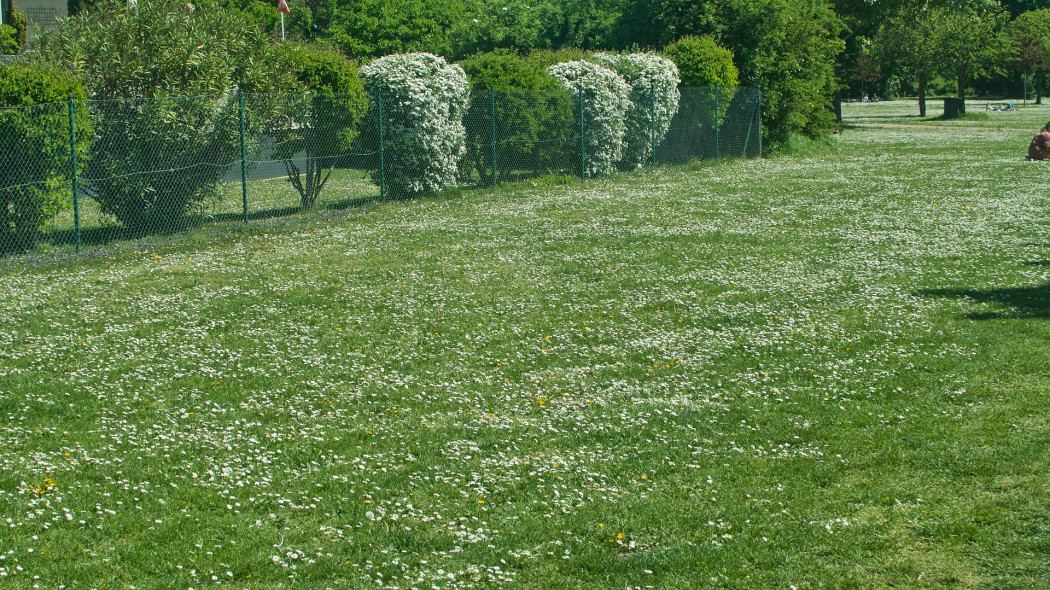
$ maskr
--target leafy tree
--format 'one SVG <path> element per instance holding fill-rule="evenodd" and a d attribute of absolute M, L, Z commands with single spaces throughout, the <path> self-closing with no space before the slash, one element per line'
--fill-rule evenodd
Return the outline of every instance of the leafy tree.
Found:
<path fill-rule="evenodd" d="M 726 26 L 719 43 L 734 49 L 743 84 L 761 86 L 763 94 L 763 121 L 770 144 L 774 146 L 783 144 L 791 134 L 800 133 L 814 136 L 826 132 L 833 125 L 833 114 L 829 108 L 836 83 L 834 68 L 836 57 L 844 45 L 839 37 L 843 25 L 826 2 L 818 0 L 723 0 L 726 11 Z"/>
<path fill-rule="evenodd" d="M 17 64 L 0 67 L 0 187 L 7 187 L 0 190 L 0 252 L 31 248 L 43 222 L 58 212 L 70 199 L 68 177 L 71 167 L 68 111 L 66 102 L 70 97 L 81 102 L 87 97 L 78 80 L 63 72 L 50 68 Z M 80 159 L 85 158 L 90 138 L 89 120 L 82 108 L 74 122 L 78 138 L 76 148 Z"/>
<path fill-rule="evenodd" d="M 943 14 L 943 9 L 932 8 L 922 3 L 903 10 L 883 23 L 874 39 L 874 52 L 880 63 L 896 69 L 915 78 L 917 85 L 920 116 L 926 116 L 926 98 L 928 82 L 937 70 L 940 54 L 936 33 Z"/>
<path fill-rule="evenodd" d="M 1041 91 L 1050 67 L 1050 9 L 1041 9 L 1023 13 L 1007 25 L 1006 32 L 1011 46 L 1013 58 L 1011 65 L 1029 80 L 1033 81 L 1037 95 L 1036 104 L 1042 104 L 1042 95 Z"/>
<path fill-rule="evenodd" d="M 319 22 L 328 22 L 328 34 L 332 42 L 350 57 L 360 59 L 409 52 L 425 51 L 441 55 L 450 55 L 449 31 L 464 17 L 463 0 L 337 0 L 322 6 L 324 14 L 314 18 Z"/>
<path fill-rule="evenodd" d="M 499 49 L 511 51 L 524 55 L 537 49 L 552 48 L 552 40 L 549 35 L 557 26 L 563 15 L 560 5 L 544 2 L 529 2 L 525 0 L 492 1 L 488 0 L 469 0 L 466 5 L 464 17 L 454 26 L 451 32 L 453 55 L 458 58 L 489 52 Z"/>
<path fill-rule="evenodd" d="M 688 35 L 711 35 L 721 45 L 733 49 L 742 84 L 761 86 L 763 91 L 763 121 L 771 145 L 782 144 L 792 133 L 819 134 L 830 128 L 833 118 L 829 108 L 836 84 L 835 69 L 836 58 L 843 49 L 841 35 L 844 26 L 827 0 L 635 0 L 625 14 L 650 14 L 648 32 L 639 32 L 635 37 L 639 43 L 668 43 Z M 619 36 L 618 43 L 630 41 Z"/>
<path fill-rule="evenodd" d="M 882 76 L 881 68 L 876 58 L 871 52 L 866 50 L 856 54 L 849 72 L 849 76 L 854 80 L 860 82 L 862 94 L 866 94 L 868 87 L 878 82 Z"/>
<path fill-rule="evenodd" d="M 904 7 L 915 4 L 914 0 L 832 0 L 836 12 L 845 25 L 843 32 L 844 51 L 840 54 L 836 68 L 838 80 L 847 86 L 854 82 L 860 82 L 860 93 L 864 92 L 867 85 L 878 81 L 881 77 L 881 62 L 872 50 L 872 42 L 884 21 L 897 15 Z"/>
<path fill-rule="evenodd" d="M 276 10 L 277 0 L 231 0 L 225 5 L 242 11 L 247 21 L 261 28 L 273 38 L 280 38 L 281 28 L 281 15 Z M 292 12 L 284 17 L 286 38 L 290 40 L 311 40 L 317 36 L 313 27 L 314 23 L 314 13 L 308 6 L 294 0 L 289 3 Z"/>
<path fill-rule="evenodd" d="M 137 11 L 128 11 L 123 4 L 111 3 L 85 15 L 66 20 L 44 37 L 39 53 L 33 57 L 39 63 L 60 64 L 83 82 L 94 100 L 91 105 L 95 131 L 92 157 L 85 171 L 93 196 L 104 212 L 114 215 L 133 233 L 180 226 L 190 208 L 219 195 L 220 181 L 228 166 L 239 159 L 238 108 L 237 92 L 268 93 L 289 89 L 292 79 L 278 59 L 278 52 L 262 32 L 248 25 L 237 12 L 218 7 L 189 10 L 182 0 L 139 0 Z M 250 111 L 261 119 L 270 116 L 264 108 Z M 247 122 L 252 128 L 258 123 L 254 118 Z"/>
<path fill-rule="evenodd" d="M 1008 12 L 1014 19 L 1025 12 L 1050 8 L 1050 0 L 1001 0 L 1002 8 Z"/>
<path fill-rule="evenodd" d="M 966 86 L 971 79 L 986 77 L 998 71 L 1005 56 L 1004 38 L 1000 34 L 1007 18 L 996 0 L 975 0 L 958 6 L 931 9 L 934 16 L 932 38 L 939 55 L 940 72 L 946 77 L 956 82 L 958 98 L 965 100 Z"/>
<path fill-rule="evenodd" d="M 299 192 L 301 207 L 308 208 L 314 205 L 330 177 L 335 159 L 349 151 L 358 133 L 358 126 L 367 110 L 368 102 L 362 85 L 358 77 L 356 64 L 335 50 L 312 46 L 292 44 L 287 50 L 286 58 L 306 95 L 289 95 L 280 116 L 273 119 L 271 132 L 277 137 L 275 156 L 284 161 L 289 182 Z M 300 153 L 304 154 L 303 162 L 297 162 L 295 156 Z"/>

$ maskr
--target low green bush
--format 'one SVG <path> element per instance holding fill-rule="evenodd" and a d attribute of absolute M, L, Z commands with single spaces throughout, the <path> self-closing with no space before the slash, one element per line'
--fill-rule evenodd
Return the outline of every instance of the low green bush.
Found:
<path fill-rule="evenodd" d="M 569 161 L 567 152 L 575 153 L 578 147 L 571 139 L 574 135 L 573 103 L 571 93 L 562 88 L 548 72 L 542 61 L 499 50 L 474 56 L 461 63 L 473 89 L 469 108 L 464 120 L 467 137 L 467 153 L 459 168 L 461 177 L 470 180 L 478 178 L 488 184 L 499 178 L 530 176 L 563 170 Z"/>
<path fill-rule="evenodd" d="M 57 213 L 71 199 L 69 177 L 71 169 L 68 99 L 83 101 L 86 97 L 85 91 L 75 78 L 54 69 L 34 67 L 24 63 L 0 67 L 0 188 L 0 212 L 0 251 L 20 251 L 32 247 L 44 222 Z M 91 134 L 86 110 L 81 107 L 75 120 L 78 141 L 76 147 L 81 163 L 85 159 Z"/>
<path fill-rule="evenodd" d="M 663 54 L 677 65 L 682 87 L 690 89 L 682 93 L 679 117 L 674 120 L 666 139 L 666 153 L 677 163 L 681 163 L 693 157 L 714 157 L 714 152 L 708 147 L 714 145 L 715 126 L 724 123 L 737 89 L 739 72 L 735 65 L 732 51 L 718 45 L 712 37 L 687 36 L 665 47 Z"/>
<path fill-rule="evenodd" d="M 0 55 L 15 55 L 20 49 L 16 39 L 17 30 L 15 28 L 8 25 L 0 25 Z"/>

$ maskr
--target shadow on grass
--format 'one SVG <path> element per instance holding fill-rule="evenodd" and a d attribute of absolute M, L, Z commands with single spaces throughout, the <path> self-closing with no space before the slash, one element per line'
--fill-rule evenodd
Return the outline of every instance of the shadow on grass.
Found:
<path fill-rule="evenodd" d="M 264 220 L 293 215 L 306 211 L 302 207 L 296 206 L 290 206 L 270 209 L 254 210 L 256 211 L 249 210 L 247 217 L 248 221 Z M 209 222 L 231 222 L 242 221 L 246 218 L 243 212 L 230 212 L 204 217 L 193 225 L 199 225 Z"/>
<path fill-rule="evenodd" d="M 1013 319 L 1050 319 L 1050 282 L 1035 286 L 982 290 L 956 289 L 931 289 L 917 292 L 918 296 L 968 299 L 978 303 L 994 303 L 1008 309 L 998 312 L 986 312 L 966 314 L 967 319 L 980 320 Z M 1041 261 L 1030 264 L 1050 265 L 1050 262 Z"/>
<path fill-rule="evenodd" d="M 245 220 L 243 212 L 231 212 L 212 215 L 190 215 L 174 221 L 164 227 L 147 231 L 134 232 L 120 225 L 81 228 L 81 242 L 84 247 L 104 247 L 115 242 L 139 239 L 153 236 L 160 237 L 175 235 L 208 226 L 240 222 Z M 321 207 L 310 209 L 295 206 L 249 211 L 247 221 L 260 221 L 288 217 L 319 210 L 345 210 L 364 206 L 378 200 L 377 196 L 348 198 L 328 203 Z M 76 244 L 76 234 L 73 228 L 49 231 L 42 236 L 43 240 L 57 246 L 72 246 Z"/>
<path fill-rule="evenodd" d="M 353 197 L 327 203 L 324 205 L 324 209 L 333 211 L 344 210 L 362 207 L 380 200 L 379 195 L 364 196 Z"/>

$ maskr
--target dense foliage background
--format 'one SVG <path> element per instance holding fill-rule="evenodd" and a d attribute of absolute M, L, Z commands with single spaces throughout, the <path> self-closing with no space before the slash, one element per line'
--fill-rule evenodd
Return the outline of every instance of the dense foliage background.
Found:
<path fill-rule="evenodd" d="M 987 95 L 1042 98 L 1050 81 L 1050 0 L 400 0 L 291 0 L 285 27 L 288 39 L 329 46 L 362 64 L 388 54 L 425 51 L 457 63 L 497 51 L 528 57 L 539 51 L 661 51 L 688 38 L 701 38 L 727 51 L 740 84 L 761 87 L 764 95 L 763 113 L 767 145 L 774 148 L 794 134 L 819 135 L 833 126 L 833 98 Z M 273 39 L 280 36 L 280 21 L 272 0 L 200 0 L 198 7 L 230 7 Z M 70 0 L 70 14 L 90 13 L 114 0 Z M 683 73 L 683 87 L 692 79 Z"/>

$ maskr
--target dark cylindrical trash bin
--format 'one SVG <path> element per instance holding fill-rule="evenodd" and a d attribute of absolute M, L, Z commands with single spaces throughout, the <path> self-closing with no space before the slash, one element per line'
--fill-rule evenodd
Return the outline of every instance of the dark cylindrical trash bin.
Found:
<path fill-rule="evenodd" d="M 957 118 L 965 114 L 965 103 L 964 99 L 954 97 L 944 98 L 944 118 Z"/>

